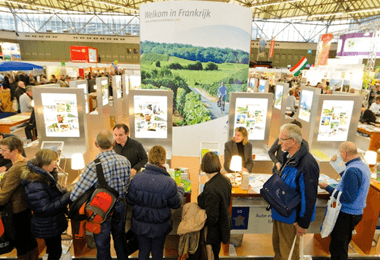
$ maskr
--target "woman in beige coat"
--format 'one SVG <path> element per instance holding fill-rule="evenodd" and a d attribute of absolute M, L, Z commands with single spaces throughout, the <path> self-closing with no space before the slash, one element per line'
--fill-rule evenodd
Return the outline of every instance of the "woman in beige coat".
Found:
<path fill-rule="evenodd" d="M 0 206 L 6 205 L 9 201 L 12 205 L 13 213 L 13 218 L 15 233 L 15 245 L 17 252 L 18 259 L 29 260 L 38 260 L 38 251 L 36 239 L 34 237 L 31 232 L 31 211 L 28 205 L 25 194 L 25 190 L 21 183 L 21 167 L 26 165 L 27 159 L 22 156 L 23 147 L 23 143 L 18 137 L 8 137 L 0 141 L 1 153 L 5 159 L 8 159 L 12 161 L 12 166 L 5 174 L 0 184 Z M 11 227 L 5 227 L 6 229 Z"/>

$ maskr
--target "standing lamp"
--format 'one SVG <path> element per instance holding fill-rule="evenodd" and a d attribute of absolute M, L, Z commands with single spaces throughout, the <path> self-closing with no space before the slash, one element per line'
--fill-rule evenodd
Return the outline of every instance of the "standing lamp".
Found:
<path fill-rule="evenodd" d="M 234 180 L 236 184 L 235 178 L 236 180 L 237 174 L 236 176 L 236 172 L 240 172 L 242 169 L 242 158 L 239 156 L 236 155 L 232 156 L 230 164 L 230 169 L 235 172 L 234 175 Z"/>
<path fill-rule="evenodd" d="M 85 165 L 84 158 L 82 153 L 75 153 L 72 155 L 71 162 L 71 169 L 74 170 L 78 170 L 78 174 L 79 176 L 79 171 L 85 167 Z"/>

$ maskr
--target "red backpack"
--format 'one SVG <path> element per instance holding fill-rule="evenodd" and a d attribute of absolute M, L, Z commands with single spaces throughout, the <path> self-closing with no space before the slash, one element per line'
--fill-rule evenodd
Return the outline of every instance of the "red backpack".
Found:
<path fill-rule="evenodd" d="M 95 234 L 99 234 L 101 230 L 101 224 L 112 216 L 114 209 L 115 204 L 118 199 L 118 192 L 113 189 L 114 188 L 109 187 L 105 180 L 102 166 L 100 160 L 96 158 L 95 162 L 98 181 L 98 185 L 92 194 L 91 197 L 84 207 L 84 209 L 87 221 L 85 227 L 89 231 Z"/>

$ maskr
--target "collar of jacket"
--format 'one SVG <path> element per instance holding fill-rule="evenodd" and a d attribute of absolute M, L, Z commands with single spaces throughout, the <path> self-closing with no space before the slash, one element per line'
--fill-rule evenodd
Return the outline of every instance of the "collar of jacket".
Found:
<path fill-rule="evenodd" d="M 304 142 L 302 142 L 301 145 L 300 149 L 289 159 L 288 160 L 289 153 L 287 152 L 283 153 L 283 162 L 287 162 L 286 163 L 287 166 L 296 167 L 301 159 L 308 153 L 308 150 Z"/>
<path fill-rule="evenodd" d="M 152 164 L 148 163 L 145 168 L 145 170 L 154 172 L 158 172 L 162 174 L 166 175 L 170 177 L 170 174 L 163 168 L 159 166 Z"/>

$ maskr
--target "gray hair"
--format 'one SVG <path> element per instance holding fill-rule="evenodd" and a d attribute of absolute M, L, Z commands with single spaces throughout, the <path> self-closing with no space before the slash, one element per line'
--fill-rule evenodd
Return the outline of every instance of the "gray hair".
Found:
<path fill-rule="evenodd" d="M 114 134 L 110 131 L 106 130 L 102 130 L 97 134 L 96 141 L 97 145 L 102 149 L 107 149 L 111 148 L 114 143 Z"/>
<path fill-rule="evenodd" d="M 340 144 L 339 149 L 340 151 L 344 151 L 348 154 L 346 155 L 357 155 L 358 153 L 356 144 L 352 142 L 346 141 L 348 142 L 342 142 L 344 143 Z"/>
<path fill-rule="evenodd" d="M 302 142 L 302 139 L 301 128 L 298 126 L 294 124 L 288 123 L 289 124 L 285 124 L 280 127 L 280 132 L 282 131 L 286 131 L 287 135 L 288 133 L 288 138 L 293 138 L 299 144 L 303 143 Z"/>

